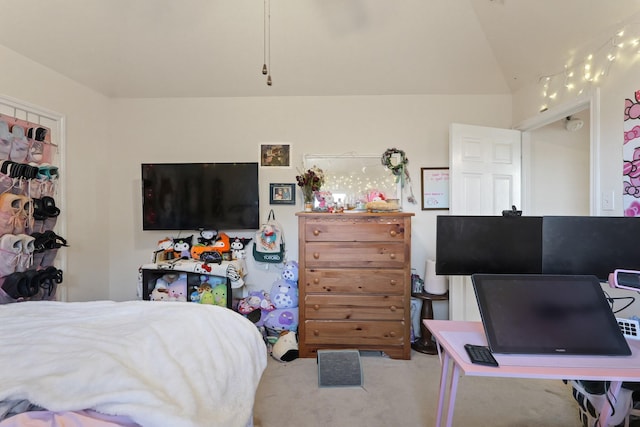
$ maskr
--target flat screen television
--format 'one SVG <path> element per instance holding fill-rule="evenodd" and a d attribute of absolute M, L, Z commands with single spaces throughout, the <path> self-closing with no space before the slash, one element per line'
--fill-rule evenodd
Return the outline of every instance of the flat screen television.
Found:
<path fill-rule="evenodd" d="M 437 216 L 436 259 L 436 275 L 470 275 L 476 273 L 542 273 L 542 217 L 462 216 Z"/>
<path fill-rule="evenodd" d="M 495 353 L 529 354 L 594 355 L 621 356 L 632 354 L 606 298 L 598 279 L 591 275 L 504 275 L 474 274 L 472 280 L 489 347 Z"/>
<path fill-rule="evenodd" d="M 640 255 L 638 251 L 638 242 L 640 242 L 640 219 L 631 217 L 560 216 L 545 216 L 543 227 L 543 272 L 550 274 L 587 274 L 594 275 L 602 281 L 607 281 L 608 275 L 616 269 L 640 270 Z"/>
<path fill-rule="evenodd" d="M 259 198 L 258 163 L 146 163 L 141 165 L 143 230 L 196 230 L 200 229 L 233 230 L 257 229 L 259 225 Z"/>

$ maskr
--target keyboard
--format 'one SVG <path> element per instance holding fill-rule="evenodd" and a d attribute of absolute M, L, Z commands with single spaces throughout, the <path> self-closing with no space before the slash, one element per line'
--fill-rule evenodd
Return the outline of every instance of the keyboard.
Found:
<path fill-rule="evenodd" d="M 629 339 L 640 340 L 640 326 L 638 321 L 633 319 L 629 319 L 617 318 L 617 322 L 624 336 Z"/>
<path fill-rule="evenodd" d="M 489 348 L 485 346 L 474 345 L 470 344 L 465 344 L 465 349 L 469 356 L 472 363 L 495 367 L 499 366 L 498 363 L 493 356 Z"/>

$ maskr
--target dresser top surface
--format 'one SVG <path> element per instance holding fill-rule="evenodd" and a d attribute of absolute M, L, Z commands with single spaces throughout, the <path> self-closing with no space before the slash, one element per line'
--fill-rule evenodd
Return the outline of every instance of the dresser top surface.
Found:
<path fill-rule="evenodd" d="M 346 211 L 343 213 L 313 212 L 298 212 L 294 215 L 301 217 L 344 217 L 348 218 L 355 217 L 386 217 L 384 216 L 393 217 L 410 217 L 416 215 L 411 212 L 401 212 L 397 211 L 391 212 L 375 212 L 353 211 Z"/>

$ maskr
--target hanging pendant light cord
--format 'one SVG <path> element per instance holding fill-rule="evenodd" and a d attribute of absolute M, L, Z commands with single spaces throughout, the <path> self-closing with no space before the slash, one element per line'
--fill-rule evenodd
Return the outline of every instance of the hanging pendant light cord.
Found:
<path fill-rule="evenodd" d="M 267 0 L 264 0 L 263 19 L 263 61 L 262 74 L 266 76 L 268 72 L 266 54 L 267 56 L 267 4 Z"/>
<path fill-rule="evenodd" d="M 270 4 L 270 0 L 267 0 L 268 4 L 268 20 L 267 18 L 268 26 L 267 30 L 268 34 L 268 51 L 267 56 L 268 60 L 267 62 L 268 68 L 267 81 L 267 85 L 270 86 L 272 85 L 271 70 L 271 23 Z"/>
<path fill-rule="evenodd" d="M 271 35 L 270 14 L 270 0 L 264 0 L 263 34 L 263 66 L 261 71 L 263 75 L 267 76 L 266 82 L 268 86 L 272 86 L 271 72 L 271 56 L 270 52 L 271 48 L 270 35 Z"/>

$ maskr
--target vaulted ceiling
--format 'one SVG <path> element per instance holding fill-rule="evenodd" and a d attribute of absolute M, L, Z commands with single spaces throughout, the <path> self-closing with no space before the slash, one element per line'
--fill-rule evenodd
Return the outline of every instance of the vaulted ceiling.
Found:
<path fill-rule="evenodd" d="M 633 22 L 640 14 L 640 0 L 46 0 L 0 0 L 0 44 L 57 72 L 110 97 L 181 97 L 430 94 L 507 94 L 539 80 L 540 76 L 560 72 L 570 57 L 606 42 L 622 24 Z M 270 68 L 273 85 L 268 87 L 261 70 L 266 58 Z M 265 20 L 265 1 L 270 5 L 270 19 Z"/>

